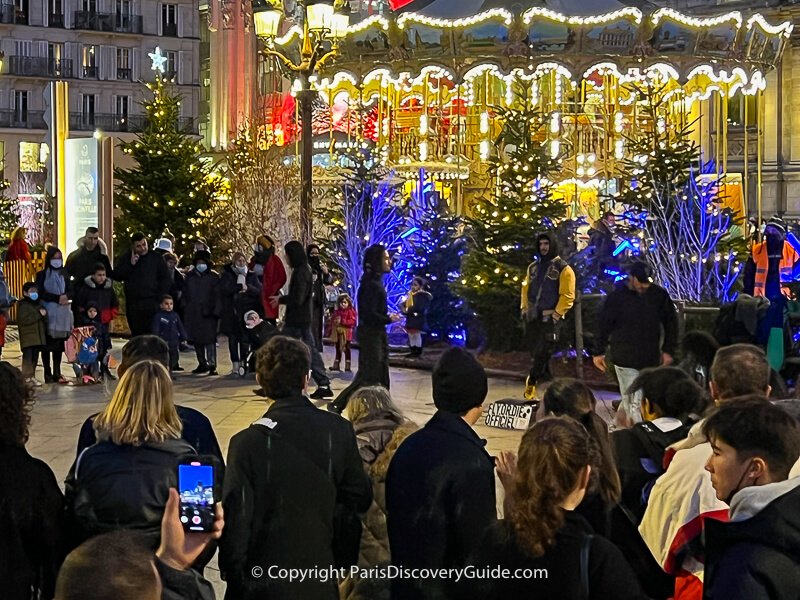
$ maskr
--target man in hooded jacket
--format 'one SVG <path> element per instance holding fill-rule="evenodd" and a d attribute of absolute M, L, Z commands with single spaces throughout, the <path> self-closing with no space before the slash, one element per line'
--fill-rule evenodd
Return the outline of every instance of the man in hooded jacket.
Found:
<path fill-rule="evenodd" d="M 526 336 L 532 359 L 532 365 L 526 382 L 525 399 L 535 399 L 537 383 L 541 380 L 552 378 L 549 369 L 549 362 L 557 343 L 562 320 L 574 304 L 576 280 L 574 271 L 558 254 L 558 248 L 555 240 L 550 234 L 542 233 L 537 238 L 538 258 L 529 265 L 522 287 L 521 300 L 521 314 L 525 327 Z"/>

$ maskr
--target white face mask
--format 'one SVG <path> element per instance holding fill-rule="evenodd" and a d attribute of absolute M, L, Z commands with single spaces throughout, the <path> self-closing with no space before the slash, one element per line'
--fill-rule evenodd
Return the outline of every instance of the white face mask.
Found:
<path fill-rule="evenodd" d="M 59 269 L 62 267 L 63 263 L 61 259 L 52 259 L 50 262 L 50 266 L 55 269 Z"/>
<path fill-rule="evenodd" d="M 247 266 L 241 267 L 234 265 L 232 266 L 234 272 L 240 275 L 245 275 L 247 272 Z"/>
<path fill-rule="evenodd" d="M 199 273 L 203 273 L 207 271 L 208 267 L 208 265 L 204 263 L 198 263 L 195 268 Z"/>

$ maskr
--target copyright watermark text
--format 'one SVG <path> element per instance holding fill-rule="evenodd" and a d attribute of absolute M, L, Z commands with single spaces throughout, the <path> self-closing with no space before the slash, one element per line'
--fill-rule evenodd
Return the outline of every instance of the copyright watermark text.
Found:
<path fill-rule="evenodd" d="M 364 579 L 450 580 L 457 583 L 463 580 L 508 579 L 548 579 L 548 569 L 511 569 L 500 566 L 468 566 L 461 568 L 409 568 L 397 565 L 380 566 L 365 568 L 354 566 L 347 568 L 326 567 L 290 568 L 273 565 L 266 568 L 254 565 L 251 570 L 252 577 L 256 579 L 264 578 L 294 582 L 318 581 L 323 583 L 334 580 L 342 580 L 349 576 Z"/>

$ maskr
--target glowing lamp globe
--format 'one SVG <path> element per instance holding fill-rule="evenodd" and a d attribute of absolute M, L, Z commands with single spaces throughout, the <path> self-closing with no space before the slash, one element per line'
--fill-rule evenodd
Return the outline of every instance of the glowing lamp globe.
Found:
<path fill-rule="evenodd" d="M 253 12 L 255 33 L 258 37 L 267 38 L 272 38 L 277 37 L 282 16 L 282 12 L 274 7 L 267 6 Z"/>
<path fill-rule="evenodd" d="M 332 22 L 334 14 L 334 9 L 332 4 L 323 2 L 315 2 L 307 5 L 306 10 L 306 14 L 309 30 L 315 32 L 319 32 L 330 31 L 332 27 Z"/>

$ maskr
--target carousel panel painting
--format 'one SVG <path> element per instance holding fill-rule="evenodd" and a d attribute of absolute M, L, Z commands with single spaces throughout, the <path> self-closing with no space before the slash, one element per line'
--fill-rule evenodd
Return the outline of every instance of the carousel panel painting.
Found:
<path fill-rule="evenodd" d="M 670 20 L 663 20 L 655 28 L 651 43 L 655 53 L 663 55 L 684 55 L 688 56 L 693 55 L 696 47 L 698 36 L 698 31 L 694 30 Z"/>
<path fill-rule="evenodd" d="M 508 44 L 509 36 L 509 28 L 501 21 L 493 21 L 493 20 L 467 27 L 462 31 L 457 31 L 456 36 L 456 47 L 458 52 L 463 53 L 482 53 L 496 49 L 500 51 Z"/>
<path fill-rule="evenodd" d="M 576 30 L 565 24 L 547 19 L 536 18 L 531 24 L 528 33 L 528 41 L 530 49 L 534 52 L 541 53 L 558 53 L 572 50 L 576 45 Z"/>
<path fill-rule="evenodd" d="M 637 36 L 637 25 L 626 18 L 588 28 L 584 32 L 581 46 L 581 50 L 586 53 L 597 54 L 610 54 L 627 53 L 635 44 Z"/>
<path fill-rule="evenodd" d="M 727 23 L 707 30 L 699 37 L 697 49 L 698 54 L 719 56 L 723 57 L 733 52 L 738 32 L 738 28 L 735 23 Z"/>
<path fill-rule="evenodd" d="M 416 58 L 437 57 L 452 51 L 452 31 L 416 23 L 408 23 L 404 29 L 405 35 L 405 48 Z"/>

